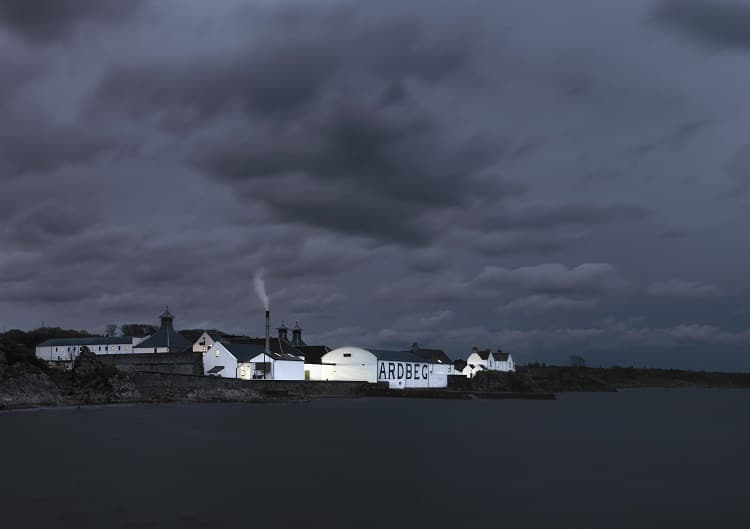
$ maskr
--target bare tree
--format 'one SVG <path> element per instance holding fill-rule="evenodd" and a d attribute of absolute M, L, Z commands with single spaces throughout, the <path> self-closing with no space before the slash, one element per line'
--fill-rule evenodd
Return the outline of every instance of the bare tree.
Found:
<path fill-rule="evenodd" d="M 582 356 L 576 355 L 571 355 L 570 358 L 570 363 L 571 367 L 578 368 L 582 368 L 586 366 L 586 362 L 584 358 Z"/>
<path fill-rule="evenodd" d="M 113 337 L 116 336 L 118 327 L 116 324 L 111 323 L 106 325 L 106 327 L 105 336 L 109 337 Z"/>

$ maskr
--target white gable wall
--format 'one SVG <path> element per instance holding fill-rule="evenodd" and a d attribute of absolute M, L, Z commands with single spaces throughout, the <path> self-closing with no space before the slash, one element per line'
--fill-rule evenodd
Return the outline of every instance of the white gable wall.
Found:
<path fill-rule="evenodd" d="M 237 378 L 237 373 L 238 363 L 236 357 L 219 342 L 216 342 L 207 352 L 203 353 L 203 360 L 204 374 L 208 374 L 209 370 L 216 366 L 224 366 L 224 369 L 217 376 L 225 378 Z"/>
<path fill-rule="evenodd" d="M 364 349 L 356 347 L 341 347 L 328 352 L 321 357 L 320 380 L 359 381 L 365 381 L 373 383 L 377 381 L 377 359 L 374 354 Z M 313 370 L 309 375 L 313 376 Z"/>
<path fill-rule="evenodd" d="M 204 331 L 202 335 L 197 339 L 192 348 L 193 352 L 206 352 L 213 346 L 215 342 L 208 333 Z"/>
<path fill-rule="evenodd" d="M 483 360 L 478 353 L 471 353 L 467 359 L 467 364 L 474 364 L 472 365 L 477 366 L 481 365 L 487 367 L 487 360 Z"/>

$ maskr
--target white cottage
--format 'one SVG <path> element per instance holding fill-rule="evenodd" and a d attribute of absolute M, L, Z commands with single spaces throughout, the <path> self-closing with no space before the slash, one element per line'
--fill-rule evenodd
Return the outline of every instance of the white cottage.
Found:
<path fill-rule="evenodd" d="M 365 349 L 357 347 L 341 347 L 322 355 L 319 375 L 321 380 L 357 381 L 376 382 L 387 382 L 390 388 L 404 389 L 411 388 L 447 387 L 447 376 L 440 371 L 435 369 L 434 365 L 409 351 L 389 351 L 374 349 Z"/>
<path fill-rule="evenodd" d="M 515 365 L 510 353 L 506 353 L 499 350 L 496 352 L 489 350 L 480 350 L 475 346 L 466 361 L 466 366 L 463 370 L 463 374 L 471 379 L 477 372 L 482 370 L 501 371 L 506 372 L 515 371 Z"/>
<path fill-rule="evenodd" d="M 204 373 L 209 376 L 217 376 L 227 378 L 238 378 L 248 380 L 258 379 L 273 380 L 304 380 L 304 361 L 296 356 L 286 352 L 279 352 L 275 351 L 265 352 L 265 346 L 255 343 L 215 342 L 203 356 Z"/>

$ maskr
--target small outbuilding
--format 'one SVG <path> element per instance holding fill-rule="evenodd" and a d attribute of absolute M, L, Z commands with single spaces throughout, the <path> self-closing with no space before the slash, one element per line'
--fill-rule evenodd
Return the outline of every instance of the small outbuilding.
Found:
<path fill-rule="evenodd" d="M 203 356 L 204 373 L 209 376 L 217 376 L 227 378 L 238 378 L 248 380 L 304 380 L 304 361 L 296 356 L 287 352 L 273 350 L 266 352 L 263 344 L 253 343 L 215 342 Z"/>

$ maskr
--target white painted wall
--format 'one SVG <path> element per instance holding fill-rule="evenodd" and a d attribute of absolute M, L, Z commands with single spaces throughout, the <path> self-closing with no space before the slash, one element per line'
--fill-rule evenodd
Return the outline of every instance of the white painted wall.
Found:
<path fill-rule="evenodd" d="M 205 353 L 203 353 L 203 361 L 204 373 L 208 373 L 209 370 L 218 365 L 224 366 L 224 370 L 217 375 L 224 378 L 237 378 L 237 373 L 238 363 L 236 357 L 218 341 Z"/>
<path fill-rule="evenodd" d="M 488 367 L 487 360 L 483 360 L 478 353 L 471 353 L 467 359 L 467 364 L 472 364 L 476 366 L 480 365 L 485 367 L 486 368 Z"/>
<path fill-rule="evenodd" d="M 511 355 L 509 353 L 507 361 L 499 361 L 495 362 L 495 366 L 494 369 L 498 371 L 502 371 L 506 372 L 515 371 L 515 364 L 513 360 Z"/>
<path fill-rule="evenodd" d="M 304 380 L 304 362 L 300 361 L 275 360 L 273 363 L 273 380 Z"/>
<path fill-rule="evenodd" d="M 373 383 L 377 381 L 377 359 L 374 354 L 364 349 L 356 347 L 341 347 L 328 352 L 321 357 L 321 380 L 356 381 L 365 381 Z"/>
<path fill-rule="evenodd" d="M 169 348 L 165 347 L 159 347 L 155 348 L 151 347 L 142 348 L 134 347 L 133 352 L 141 354 L 148 353 L 166 353 L 170 352 Z"/>
<path fill-rule="evenodd" d="M 437 364 L 430 364 L 423 362 L 404 362 L 398 361 L 378 360 L 378 382 L 388 382 L 390 388 L 398 389 L 413 388 L 447 387 L 447 378 L 445 375 L 445 370 L 439 370 L 440 374 L 436 373 L 434 368 Z"/>
<path fill-rule="evenodd" d="M 305 378 L 309 380 L 324 380 L 323 375 L 323 366 L 320 364 L 304 364 Z"/>
<path fill-rule="evenodd" d="M 215 342 L 208 333 L 204 331 L 204 332 L 194 343 L 192 348 L 193 352 L 206 352 L 213 346 Z"/>
<path fill-rule="evenodd" d="M 78 355 L 82 346 L 80 343 L 76 345 L 56 346 L 37 346 L 35 350 L 35 355 L 42 360 L 53 362 L 74 360 Z M 133 343 L 127 344 L 106 344 L 86 345 L 94 354 L 130 354 L 134 352 Z"/>

